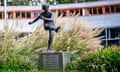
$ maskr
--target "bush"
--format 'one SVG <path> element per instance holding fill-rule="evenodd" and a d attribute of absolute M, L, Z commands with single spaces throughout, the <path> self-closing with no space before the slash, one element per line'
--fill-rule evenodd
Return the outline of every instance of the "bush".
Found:
<path fill-rule="evenodd" d="M 67 70 L 71 70 L 75 69 L 79 72 L 83 72 L 81 71 L 88 72 L 120 72 L 120 68 L 119 70 L 120 64 L 120 48 L 114 47 L 110 48 L 108 48 L 101 51 L 99 51 L 94 54 L 92 54 L 83 59 L 75 60 L 71 62 L 68 66 Z"/>
<path fill-rule="evenodd" d="M 37 65 L 36 67 L 30 60 L 28 56 L 20 55 L 12 54 L 6 57 L 6 62 L 5 62 L 1 64 L 0 65 L 0 72 L 3 71 L 3 72 L 7 71 L 6 72 L 10 71 L 11 72 L 17 72 L 15 71 L 24 72 L 29 72 L 27 71 L 31 72 L 34 70 L 32 69 L 37 69 Z M 4 71 L 4 70 L 5 70 L 6 71 Z"/>

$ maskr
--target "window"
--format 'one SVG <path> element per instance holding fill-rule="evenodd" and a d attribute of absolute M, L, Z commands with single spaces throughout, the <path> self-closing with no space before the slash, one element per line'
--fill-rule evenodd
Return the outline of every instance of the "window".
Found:
<path fill-rule="evenodd" d="M 81 8 L 80 10 L 80 16 L 82 16 L 83 15 L 82 10 Z"/>
<path fill-rule="evenodd" d="M 2 12 L 2 19 L 6 18 L 5 17 L 4 12 Z"/>
<path fill-rule="evenodd" d="M 58 17 L 62 15 L 64 18 L 66 15 L 66 11 L 60 10 L 58 12 Z"/>
<path fill-rule="evenodd" d="M 71 11 L 70 9 L 70 15 L 72 16 L 74 12 L 73 8 Z"/>
<path fill-rule="evenodd" d="M 16 18 L 20 18 L 21 14 L 20 16 L 20 12 L 16 12 Z"/>
<path fill-rule="evenodd" d="M 79 14 L 79 9 L 75 9 L 75 15 Z"/>
<path fill-rule="evenodd" d="M 111 28 L 111 38 L 120 38 L 120 31 L 119 27 L 117 28 Z"/>
<path fill-rule="evenodd" d="M 120 5 L 117 5 L 116 8 L 116 12 L 120 12 Z"/>
<path fill-rule="evenodd" d="M 92 15 L 92 8 L 88 8 L 88 11 L 89 15 Z"/>
<path fill-rule="evenodd" d="M 58 17 L 62 15 L 60 14 L 62 14 L 60 10 L 58 12 Z"/>
<path fill-rule="evenodd" d="M 110 9 L 108 6 L 106 7 L 105 8 L 106 13 L 110 13 Z"/>
<path fill-rule="evenodd" d="M 98 14 L 102 14 L 102 8 L 100 6 L 98 9 Z"/>
<path fill-rule="evenodd" d="M 7 15 L 8 15 L 8 19 L 12 19 L 13 17 L 13 16 L 12 12 L 8 12 Z"/>
<path fill-rule="evenodd" d="M 102 7 L 95 7 L 93 8 L 88 8 L 88 11 L 89 15 L 97 15 L 102 14 Z"/>
<path fill-rule="evenodd" d="M 93 14 L 97 14 L 97 8 L 93 8 Z"/>
<path fill-rule="evenodd" d="M 31 13 L 29 12 L 26 13 L 27 17 L 27 18 L 31 18 Z"/>
<path fill-rule="evenodd" d="M 70 15 L 75 15 L 79 14 L 80 10 L 81 9 L 71 9 L 70 11 Z"/>
<path fill-rule="evenodd" d="M 16 12 L 16 18 L 31 18 L 31 12 L 29 12 L 23 11 L 25 12 L 21 11 L 23 12 Z"/>
<path fill-rule="evenodd" d="M 2 12 L 0 12 L 0 19 L 2 19 Z"/>
<path fill-rule="evenodd" d="M 63 17 L 66 16 L 66 12 L 64 10 L 63 13 Z"/>
<path fill-rule="evenodd" d="M 25 12 L 22 12 L 22 18 L 25 18 L 26 16 Z"/>
<path fill-rule="evenodd" d="M 111 6 L 111 12 L 116 12 L 114 10 L 114 6 Z"/>

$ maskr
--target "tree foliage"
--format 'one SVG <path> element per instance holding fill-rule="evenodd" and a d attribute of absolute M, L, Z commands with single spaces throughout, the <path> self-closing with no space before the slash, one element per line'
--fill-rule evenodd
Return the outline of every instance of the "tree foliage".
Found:
<path fill-rule="evenodd" d="M 43 1 L 49 4 L 56 4 L 54 3 L 59 4 L 70 3 L 74 3 L 87 2 L 98 1 L 100 0 L 45 0 Z M 24 5 L 29 5 L 30 2 L 35 3 L 38 3 L 39 2 L 40 4 L 41 0 L 7 0 L 7 5 L 10 6 Z M 3 7 L 4 3 L 4 0 L 1 0 L 1 4 Z M 36 5 L 37 5 L 38 4 L 36 4 Z"/>
<path fill-rule="evenodd" d="M 11 4 L 9 1 L 8 4 L 13 5 L 28 5 L 29 3 L 29 1 L 27 0 L 12 0 Z"/>

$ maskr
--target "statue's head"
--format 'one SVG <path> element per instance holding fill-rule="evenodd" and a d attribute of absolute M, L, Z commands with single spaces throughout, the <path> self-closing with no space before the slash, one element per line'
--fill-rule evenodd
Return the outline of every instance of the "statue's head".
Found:
<path fill-rule="evenodd" d="M 42 7 L 43 10 L 48 11 L 49 5 L 45 4 L 43 4 Z"/>

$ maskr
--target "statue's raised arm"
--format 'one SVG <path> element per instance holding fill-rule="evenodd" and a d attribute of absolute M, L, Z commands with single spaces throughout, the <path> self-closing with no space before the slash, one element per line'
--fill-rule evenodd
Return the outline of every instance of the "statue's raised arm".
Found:
<path fill-rule="evenodd" d="M 31 25 L 32 24 L 41 18 L 41 16 L 38 16 L 38 17 L 34 19 L 34 20 L 29 22 L 28 24 Z"/>

